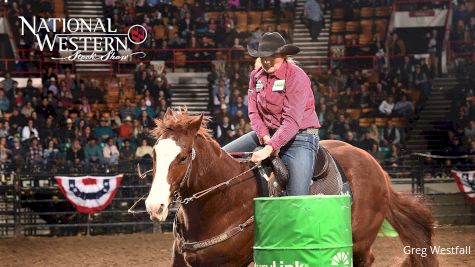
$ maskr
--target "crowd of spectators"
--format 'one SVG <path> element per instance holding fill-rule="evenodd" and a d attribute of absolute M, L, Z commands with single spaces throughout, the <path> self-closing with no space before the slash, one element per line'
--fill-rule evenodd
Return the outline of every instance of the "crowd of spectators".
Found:
<path fill-rule="evenodd" d="M 466 75 L 467 73 L 467 67 L 468 63 L 474 60 L 471 56 L 474 51 L 475 33 L 475 8 L 472 7 L 472 10 L 468 10 L 467 4 L 463 1 L 458 1 L 460 2 L 458 6 L 454 8 L 454 11 L 452 19 L 452 28 L 450 32 L 451 49 L 453 53 L 452 57 L 454 61 L 457 73 L 459 74 Z"/>
<path fill-rule="evenodd" d="M 37 88 L 32 85 L 32 80 L 28 79 L 27 86 L 20 88 L 9 72 L 4 75 L 4 79 L 0 84 L 0 164 L 20 166 L 24 164 L 34 164 L 46 167 L 62 165 L 84 167 L 116 166 L 121 162 L 132 163 L 137 160 L 151 158 L 151 146 L 150 131 L 155 125 L 154 119 L 163 115 L 166 109 L 171 103 L 170 87 L 166 82 L 166 74 L 158 75 L 143 65 L 139 65 L 136 72 L 136 98 L 126 98 L 119 110 L 102 113 L 93 107 L 104 103 L 104 89 L 94 80 L 83 80 L 77 73 L 74 78 L 67 69 L 65 76 L 58 77 L 55 69 L 50 69 L 42 78 L 42 86 Z M 143 76 L 144 80 L 138 78 Z M 59 80 L 59 85 L 55 82 Z"/>
<path fill-rule="evenodd" d="M 138 48 L 175 49 L 181 49 L 185 48 L 192 49 L 196 48 L 208 50 L 195 51 L 189 50 L 185 51 L 186 60 L 199 62 L 193 66 L 209 70 L 210 63 L 200 62 L 216 59 L 216 55 L 219 48 L 235 48 L 231 55 L 232 60 L 243 60 L 245 45 L 257 43 L 264 30 L 278 31 L 288 38 L 288 33 L 279 25 L 264 29 L 260 26 L 261 22 L 260 18 L 247 17 L 249 22 L 258 27 L 251 29 L 238 27 L 237 13 L 233 10 L 263 10 L 274 6 L 274 12 L 287 14 L 292 8 L 288 1 L 280 1 L 282 5 L 274 1 L 196 1 L 192 4 L 185 3 L 181 6 L 174 5 L 169 1 L 138 1 L 134 3 L 127 1 L 105 0 L 105 16 L 112 18 L 114 28 L 121 29 L 125 32 L 131 24 L 142 24 L 147 30 L 150 38 Z M 173 53 L 169 50 L 147 52 L 148 58 L 167 61 L 173 59 Z M 218 18 L 210 17 L 207 12 L 214 9 L 223 10 L 231 10 L 219 13 Z"/>

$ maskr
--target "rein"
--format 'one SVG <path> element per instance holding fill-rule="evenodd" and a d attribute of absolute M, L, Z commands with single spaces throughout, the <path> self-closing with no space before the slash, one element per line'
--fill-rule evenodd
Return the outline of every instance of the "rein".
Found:
<path fill-rule="evenodd" d="M 198 192 L 194 193 L 191 197 L 183 198 L 178 191 L 174 191 L 173 195 L 174 199 L 171 203 L 179 203 L 180 205 L 174 219 L 173 227 L 173 231 L 179 241 L 178 250 L 181 255 L 185 251 L 195 251 L 212 246 L 225 241 L 242 232 L 248 226 L 254 222 L 254 216 L 249 217 L 246 221 L 228 230 L 221 234 L 205 240 L 192 242 L 187 242 L 180 233 L 180 224 L 178 221 L 178 212 L 182 205 L 186 205 L 192 201 L 201 198 L 222 187 L 227 186 L 240 177 L 260 166 L 260 164 L 256 164 L 244 172 L 243 172 L 233 177 L 226 181 L 213 186 Z M 192 163 L 196 156 L 196 153 L 193 144 L 191 153 L 191 158 L 184 176 L 180 184 L 179 189 L 183 187 L 191 175 Z M 147 211 L 133 211 L 137 203 L 144 199 L 148 195 L 145 195 L 138 199 L 128 211 L 130 214 L 144 213 Z M 149 171 L 142 174 L 138 165 L 139 178 L 143 179 Z M 245 155 L 250 155 L 251 153 Z"/>
<path fill-rule="evenodd" d="M 249 169 L 233 177 L 228 180 L 201 191 L 195 193 L 190 197 L 183 199 L 178 191 L 173 192 L 174 198 L 173 203 L 179 203 L 180 205 L 174 220 L 173 227 L 173 231 L 179 241 L 178 248 L 178 252 L 182 255 L 184 251 L 189 251 L 193 252 L 205 248 L 212 246 L 225 241 L 240 233 L 248 226 L 254 222 L 254 216 L 252 216 L 242 223 L 232 228 L 221 234 L 205 240 L 192 242 L 187 242 L 180 233 L 180 224 L 178 221 L 178 212 L 182 205 L 185 205 L 192 201 L 200 198 L 224 186 L 228 186 L 235 180 L 259 166 L 259 163 Z M 179 188 L 183 185 L 183 180 L 188 179 L 191 172 L 192 159 L 188 166 L 186 173 Z"/>

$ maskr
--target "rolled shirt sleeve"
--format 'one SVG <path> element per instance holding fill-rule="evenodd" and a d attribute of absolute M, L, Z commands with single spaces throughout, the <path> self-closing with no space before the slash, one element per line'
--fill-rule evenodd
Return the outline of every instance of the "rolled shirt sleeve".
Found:
<path fill-rule="evenodd" d="M 252 128 L 261 139 L 264 135 L 269 135 L 269 130 L 265 124 L 261 116 L 257 107 L 257 95 L 255 86 L 254 81 L 254 75 L 257 71 L 255 70 L 251 72 L 249 84 L 248 97 L 248 114 L 251 122 L 251 126 Z"/>
<path fill-rule="evenodd" d="M 275 150 L 279 149 L 286 144 L 297 134 L 304 119 L 304 114 L 310 91 L 310 81 L 303 71 L 297 71 L 285 81 L 285 96 L 283 106 L 282 121 L 281 125 L 272 137 L 268 144 L 272 146 L 274 151 Z"/>

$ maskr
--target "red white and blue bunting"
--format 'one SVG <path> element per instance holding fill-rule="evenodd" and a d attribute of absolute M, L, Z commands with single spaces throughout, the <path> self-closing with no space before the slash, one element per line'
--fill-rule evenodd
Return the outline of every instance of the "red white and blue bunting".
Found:
<path fill-rule="evenodd" d="M 463 192 L 465 196 L 475 202 L 475 171 L 465 171 L 467 172 L 460 171 L 456 171 L 452 170 L 452 175 L 456 181 L 459 188 L 461 192 Z"/>
<path fill-rule="evenodd" d="M 65 196 L 75 207 L 80 213 L 91 214 L 100 212 L 110 204 L 116 193 L 120 185 L 123 175 L 118 175 L 114 176 L 105 176 L 99 177 L 93 176 L 71 177 L 63 177 L 57 176 L 55 178 L 61 190 Z"/>

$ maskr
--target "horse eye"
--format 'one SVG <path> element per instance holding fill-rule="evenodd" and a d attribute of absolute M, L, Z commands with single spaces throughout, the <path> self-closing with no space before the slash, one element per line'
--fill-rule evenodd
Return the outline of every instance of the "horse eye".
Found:
<path fill-rule="evenodd" d="M 180 163 L 184 163 L 185 160 L 186 162 L 187 156 L 184 156 L 180 158 Z"/>

